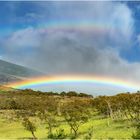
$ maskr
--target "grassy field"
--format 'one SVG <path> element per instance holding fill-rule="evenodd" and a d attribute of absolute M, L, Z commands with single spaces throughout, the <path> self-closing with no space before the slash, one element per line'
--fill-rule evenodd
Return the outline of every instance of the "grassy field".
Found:
<path fill-rule="evenodd" d="M 81 126 L 79 130 L 79 134 L 77 138 L 82 139 L 87 135 L 87 133 L 92 126 L 93 126 L 93 133 L 92 138 L 99 139 L 131 139 L 132 134 L 134 131 L 134 129 L 128 121 L 123 121 L 111 122 L 113 121 L 109 120 L 109 126 L 108 123 L 108 119 L 98 119 L 92 118 L 94 119 L 91 119 L 86 123 L 82 125 Z M 16 139 L 31 138 L 32 136 L 30 132 L 24 129 L 20 122 L 16 121 L 8 121 L 3 118 L 0 118 L 0 139 Z M 36 120 L 37 130 L 35 133 L 37 137 L 37 138 L 44 139 L 42 138 L 46 139 L 47 137 L 47 130 L 45 124 L 41 124 L 38 120 L 37 122 Z M 70 138 L 69 135 L 69 130 L 70 132 L 69 126 L 65 123 L 61 125 L 53 130 L 54 133 L 58 133 L 56 132 L 60 129 L 64 129 L 65 135 L 66 133 L 68 137 L 66 138 Z"/>
<path fill-rule="evenodd" d="M 52 94 L 33 91 L 34 90 L 27 90 L 7 92 L 4 94 L 0 94 L 0 139 L 31 139 L 36 137 L 39 139 L 43 139 L 52 138 L 50 139 L 60 138 L 73 139 L 71 138 L 82 139 L 88 138 L 97 139 L 132 139 L 132 134 L 134 138 L 139 138 L 139 131 L 138 127 L 139 121 L 139 97 L 139 93 L 135 94 L 123 94 L 112 96 L 105 96 L 94 98 L 87 96 L 82 97 L 75 93 L 76 92 L 65 93 L 65 96 L 63 95 Z M 111 108 L 114 112 L 109 111 L 110 107 L 108 106 L 108 102 L 111 104 Z"/>

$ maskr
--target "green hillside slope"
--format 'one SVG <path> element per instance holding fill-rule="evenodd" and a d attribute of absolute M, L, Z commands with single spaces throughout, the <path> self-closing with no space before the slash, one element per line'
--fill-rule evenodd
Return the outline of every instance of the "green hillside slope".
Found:
<path fill-rule="evenodd" d="M 28 78 L 38 76 L 40 76 L 44 74 L 35 70 L 33 70 L 29 68 L 22 66 L 11 63 L 1 60 L 0 61 L 0 83 L 4 83 L 7 82 L 20 80 L 24 78 Z"/>

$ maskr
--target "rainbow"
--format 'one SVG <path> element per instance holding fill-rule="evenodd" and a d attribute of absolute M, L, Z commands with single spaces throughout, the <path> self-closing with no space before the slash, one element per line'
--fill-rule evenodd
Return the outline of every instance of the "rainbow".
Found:
<path fill-rule="evenodd" d="M 78 20 L 55 20 L 47 21 L 49 22 L 44 21 L 41 23 L 37 25 L 32 25 L 34 26 L 28 27 L 28 28 L 32 28 L 36 29 L 41 33 L 53 32 L 64 31 L 70 31 L 68 32 L 79 31 L 88 33 L 92 32 L 91 33 L 101 34 L 105 34 L 111 31 L 112 32 L 114 32 L 123 26 L 120 25 L 120 23 L 110 23 L 107 21 L 94 20 L 84 19 L 80 19 Z M 8 33 L 9 34 L 10 34 L 19 30 L 19 29 L 23 30 L 27 28 L 24 27 L 19 27 L 21 28 L 14 28 L 13 30 L 9 29 L 3 31 L 3 35 Z"/>
<path fill-rule="evenodd" d="M 75 27 L 76 28 L 83 28 L 81 29 L 86 28 L 92 29 L 93 28 L 99 28 L 97 29 L 101 28 L 103 29 L 112 27 L 114 28 L 118 28 L 121 26 L 118 24 L 114 24 L 107 22 L 103 21 L 89 20 L 91 21 L 87 20 L 76 20 L 78 21 L 66 20 L 65 21 L 63 20 L 61 21 L 53 21 L 46 23 L 41 24 L 37 27 L 44 28 L 71 28 Z"/>
<path fill-rule="evenodd" d="M 84 19 L 85 20 L 77 20 L 71 21 L 73 20 L 67 20 L 51 21 L 42 23 L 34 28 L 38 29 L 40 32 L 44 33 L 42 32 L 50 32 L 67 31 L 71 32 L 75 31 L 78 31 L 90 33 L 90 32 L 98 34 L 104 34 L 111 31 L 112 32 L 114 32 L 120 28 L 121 28 L 121 25 L 118 23 L 110 23 L 107 21 L 88 20 Z"/>
<path fill-rule="evenodd" d="M 82 83 L 97 84 L 106 85 L 111 87 L 112 86 L 130 89 L 137 90 L 140 88 L 140 86 L 134 83 L 125 81 L 115 78 L 116 79 L 112 78 L 103 77 L 95 76 L 55 76 L 51 77 L 45 76 L 46 77 L 42 77 L 34 78 L 17 82 L 13 82 L 6 85 L 6 86 L 19 89 L 26 88 L 30 88 L 44 85 L 47 86 L 55 84 L 65 84 L 69 83 L 67 84 L 76 83 Z"/>

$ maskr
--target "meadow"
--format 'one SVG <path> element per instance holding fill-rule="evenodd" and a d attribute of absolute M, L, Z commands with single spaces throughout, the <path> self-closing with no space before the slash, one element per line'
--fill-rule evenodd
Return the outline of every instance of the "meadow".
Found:
<path fill-rule="evenodd" d="M 63 92 L 59 94 L 57 93 L 34 91 L 29 89 L 21 90 L 1 91 L 0 98 L 0 139 L 133 139 L 139 139 L 140 118 L 139 105 L 140 97 L 140 93 L 134 93 L 132 94 L 128 93 L 124 93 L 112 96 L 105 96 L 93 97 L 90 95 L 82 93 L 78 94 L 78 93 L 72 91 L 67 93 Z"/>
<path fill-rule="evenodd" d="M 108 119 L 95 119 L 93 118 L 86 123 L 82 125 L 79 129 L 79 133 L 77 137 L 77 138 L 84 139 L 85 139 L 86 135 L 89 131 L 90 128 L 93 127 L 92 137 L 90 138 L 97 139 L 131 139 L 132 133 L 136 132 L 135 131 L 135 128 L 130 125 L 132 124 L 127 121 L 123 121 L 113 122 L 110 120 L 110 124 L 108 127 Z M 21 123 L 22 122 L 17 121 L 15 122 L 0 118 L 0 138 L 3 139 L 21 139 L 26 138 L 24 139 L 31 138 L 33 138 L 32 137 L 31 133 L 24 128 Z M 38 121 L 36 124 L 38 127 L 35 133 L 36 137 L 40 139 L 46 139 L 48 135 L 48 132 L 45 124 L 40 124 L 42 123 Z M 64 129 L 64 133 L 68 136 L 65 138 L 69 138 L 71 137 L 69 134 L 69 126 L 65 123 L 63 124 L 57 128 L 56 127 L 53 131 L 53 133 L 58 133 L 59 130 Z"/>

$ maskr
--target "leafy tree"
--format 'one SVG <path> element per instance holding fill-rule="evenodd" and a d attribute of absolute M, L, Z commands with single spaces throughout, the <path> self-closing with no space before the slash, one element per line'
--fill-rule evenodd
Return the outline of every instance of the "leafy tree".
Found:
<path fill-rule="evenodd" d="M 38 114 L 41 120 L 42 120 L 43 122 L 44 120 L 47 125 L 47 127 L 46 127 L 48 130 L 48 137 L 52 136 L 53 134 L 53 129 L 56 125 L 57 127 L 57 122 L 55 118 L 56 117 L 55 114 L 45 111 L 40 111 L 42 112 L 38 112 L 40 113 Z"/>
<path fill-rule="evenodd" d="M 36 128 L 33 122 L 30 121 L 29 118 L 23 118 L 23 122 L 22 123 L 26 130 L 31 132 L 32 135 L 35 140 L 36 138 L 35 133 L 34 133 L 36 130 Z"/>
<path fill-rule="evenodd" d="M 49 135 L 48 138 L 55 139 L 62 139 L 66 138 L 67 135 L 65 134 L 64 129 L 59 128 L 61 129 L 55 131 L 57 132 L 54 134 Z"/>
<path fill-rule="evenodd" d="M 136 139 L 140 139 L 140 122 L 138 122 L 138 124 L 136 126 L 136 131 L 132 136 L 132 138 Z"/>
<path fill-rule="evenodd" d="M 58 125 L 57 120 L 56 122 L 57 109 L 58 103 L 57 99 L 56 99 L 52 97 L 48 97 L 45 99 L 46 100 L 42 99 L 39 100 L 40 104 L 37 109 L 38 114 L 39 118 L 47 124 L 47 127 L 45 128 L 48 128 L 48 134 L 49 136 L 52 135 L 52 131 L 54 127 Z M 42 101 L 42 100 L 45 100 L 43 102 Z"/>
<path fill-rule="evenodd" d="M 76 100 L 72 102 L 67 102 L 63 105 L 62 114 L 64 116 L 65 120 L 68 124 L 70 126 L 71 132 L 72 133 L 74 133 L 74 137 L 78 136 L 77 135 L 77 133 L 79 129 L 80 125 L 86 122 L 87 122 L 88 118 L 88 113 L 84 107 L 85 106 L 81 106 L 80 102 L 79 102 Z"/>
<path fill-rule="evenodd" d="M 77 95 L 79 94 L 74 91 L 69 91 L 67 94 L 67 96 L 71 97 L 74 96 L 79 96 Z"/>
<path fill-rule="evenodd" d="M 88 140 L 92 139 L 93 131 L 93 126 L 89 128 L 87 133 L 84 139 Z"/>

